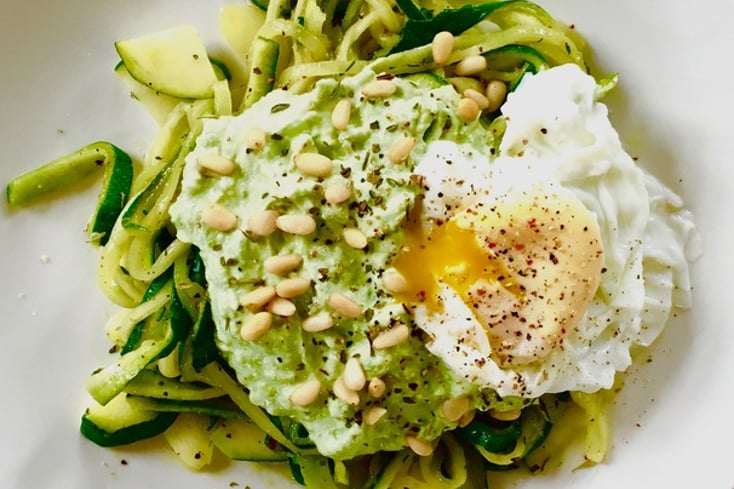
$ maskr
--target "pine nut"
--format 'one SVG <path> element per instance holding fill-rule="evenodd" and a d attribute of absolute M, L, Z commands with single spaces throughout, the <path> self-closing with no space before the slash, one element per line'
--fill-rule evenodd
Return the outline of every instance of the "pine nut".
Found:
<path fill-rule="evenodd" d="M 302 257 L 296 254 L 288 254 L 286 255 L 278 255 L 269 257 L 264 260 L 264 268 L 266 272 L 278 275 L 284 275 L 298 268 L 302 265 L 303 261 Z"/>
<path fill-rule="evenodd" d="M 381 333 L 373 340 L 372 344 L 373 348 L 380 350 L 389 348 L 398 345 L 407 339 L 410 334 L 410 330 L 405 324 L 401 324 Z"/>
<path fill-rule="evenodd" d="M 397 88 L 396 84 L 392 80 L 384 79 L 378 79 L 368 84 L 362 89 L 362 93 L 365 97 L 374 99 L 375 98 L 383 98 L 391 96 L 396 92 Z"/>
<path fill-rule="evenodd" d="M 368 242 L 367 238 L 362 231 L 357 228 L 345 228 L 343 231 L 343 237 L 346 243 L 351 247 L 357 249 L 363 249 L 367 246 Z"/>
<path fill-rule="evenodd" d="M 284 298 L 294 298 L 308 291 L 311 286 L 311 282 L 305 278 L 299 277 L 293 278 L 285 279 L 278 283 L 275 288 L 277 295 Z"/>
<path fill-rule="evenodd" d="M 452 33 L 447 31 L 442 31 L 435 35 L 432 42 L 432 53 L 435 64 L 443 65 L 448 61 L 454 46 L 454 37 Z"/>
<path fill-rule="evenodd" d="M 473 99 L 469 98 L 461 98 L 458 104 L 457 111 L 457 115 L 462 121 L 466 122 L 470 122 L 475 120 L 479 116 L 480 112 L 479 106 Z"/>
<path fill-rule="evenodd" d="M 241 298 L 240 303 L 243 306 L 251 310 L 258 310 L 264 306 L 276 296 L 276 292 L 273 286 L 262 286 L 246 294 Z"/>
<path fill-rule="evenodd" d="M 267 236 L 273 233 L 277 229 L 276 222 L 279 215 L 278 211 L 272 210 L 266 210 L 248 217 L 247 230 L 252 233 L 259 236 Z"/>
<path fill-rule="evenodd" d="M 289 234 L 302 235 L 307 235 L 316 230 L 316 222 L 309 214 L 292 214 L 290 215 L 282 215 L 277 218 L 276 223 L 277 228 Z"/>
<path fill-rule="evenodd" d="M 382 283 L 386 290 L 393 293 L 398 293 L 406 291 L 408 289 L 408 285 L 406 279 L 399 271 L 394 268 L 389 268 L 383 272 L 382 277 Z"/>
<path fill-rule="evenodd" d="M 486 94 L 489 104 L 486 110 L 492 112 L 498 110 L 505 100 L 507 95 L 507 87 L 505 83 L 500 80 L 493 80 L 488 83 L 486 90 Z"/>
<path fill-rule="evenodd" d="M 358 318 L 362 313 L 362 308 L 355 302 L 344 295 L 339 293 L 335 293 L 330 296 L 328 302 L 329 306 L 337 313 L 347 318 Z"/>
<path fill-rule="evenodd" d="M 479 73 L 487 68 L 487 61 L 485 57 L 481 55 L 471 55 L 457 63 L 454 70 L 457 75 L 462 76 L 474 75 Z"/>
<path fill-rule="evenodd" d="M 296 155 L 294 159 L 296 166 L 303 175 L 320 178 L 328 176 L 331 172 L 333 168 L 333 163 L 331 159 L 318 153 L 312 152 L 306 152 Z"/>
<path fill-rule="evenodd" d="M 352 106 L 350 99 L 344 98 L 337 102 L 331 114 L 331 121 L 335 128 L 340 131 L 344 130 L 348 125 L 350 119 Z"/>
<path fill-rule="evenodd" d="M 265 132 L 259 129 L 253 128 L 248 131 L 245 136 L 245 147 L 250 151 L 258 151 L 262 149 L 265 145 L 266 141 L 266 136 Z"/>
<path fill-rule="evenodd" d="M 359 394 L 355 391 L 347 387 L 340 376 L 334 383 L 333 387 L 333 391 L 336 397 L 340 399 L 348 404 L 353 405 L 357 405 L 360 403 L 360 399 Z"/>
<path fill-rule="evenodd" d="M 209 227 L 215 230 L 223 232 L 228 232 L 237 228 L 238 222 L 238 217 L 222 205 L 215 203 L 211 203 L 203 209 L 201 216 L 201 221 Z"/>
<path fill-rule="evenodd" d="M 521 416 L 521 410 L 517 409 L 505 411 L 499 411 L 495 409 L 490 409 L 489 414 L 494 419 L 501 421 L 513 421 L 517 419 Z"/>
<path fill-rule="evenodd" d="M 371 426 L 377 423 L 381 418 L 383 416 L 387 413 L 387 409 L 380 407 L 372 407 L 366 412 L 364 416 L 364 420 L 367 425 Z"/>
<path fill-rule="evenodd" d="M 342 184 L 332 184 L 326 188 L 324 196 L 327 203 L 332 204 L 338 204 L 347 200 L 351 195 L 351 190 L 346 186 Z"/>
<path fill-rule="evenodd" d="M 317 399 L 321 389 L 321 384 L 319 380 L 314 378 L 311 378 L 294 389 L 289 396 L 289 400 L 294 404 L 300 406 L 306 406 L 312 404 Z"/>
<path fill-rule="evenodd" d="M 309 332 L 318 332 L 326 330 L 333 326 L 333 319 L 329 313 L 324 311 L 313 315 L 307 318 L 303 321 L 302 326 L 303 330 Z"/>
<path fill-rule="evenodd" d="M 487 97 L 482 93 L 474 89 L 467 89 L 462 92 L 463 97 L 468 98 L 474 100 L 477 104 L 480 110 L 486 109 L 489 105 L 489 101 Z"/>
<path fill-rule="evenodd" d="M 352 357 L 347 362 L 344 369 L 343 376 L 344 384 L 350 389 L 357 391 L 361 390 L 364 386 L 366 382 L 366 379 L 364 371 L 360 362 L 356 357 Z"/>
<path fill-rule="evenodd" d="M 432 443 L 424 440 L 420 439 L 413 435 L 410 435 L 406 437 L 407 444 L 413 452 L 422 457 L 428 456 L 432 454 L 435 448 Z"/>
<path fill-rule="evenodd" d="M 253 341 L 261 336 L 270 329 L 272 322 L 272 315 L 267 312 L 259 312 L 248 318 L 244 322 L 240 330 L 240 335 L 244 340 Z"/>
<path fill-rule="evenodd" d="M 285 317 L 289 317 L 294 315 L 296 311 L 296 307 L 290 300 L 283 298 L 277 297 L 271 301 L 268 305 L 268 311 L 278 316 Z"/>
<path fill-rule="evenodd" d="M 458 421 L 458 426 L 463 428 L 470 424 L 473 420 L 476 414 L 476 411 L 472 410 L 463 415 Z"/>
<path fill-rule="evenodd" d="M 442 404 L 442 414 L 449 422 L 456 422 L 470 410 L 470 400 L 466 397 L 460 397 L 447 400 Z"/>
<path fill-rule="evenodd" d="M 370 396 L 374 398 L 379 398 L 383 396 L 385 392 L 386 388 L 386 384 L 382 379 L 378 378 L 374 378 L 369 381 L 367 389 Z"/>
<path fill-rule="evenodd" d="M 212 173 L 224 176 L 229 176 L 234 172 L 235 166 L 234 161 L 217 154 L 206 154 L 204 155 L 200 155 L 197 160 L 201 170 L 205 173 L 209 172 Z"/>
<path fill-rule="evenodd" d="M 394 143 L 388 152 L 388 159 L 394 164 L 398 164 L 407 161 L 416 143 L 415 137 L 403 137 Z"/>

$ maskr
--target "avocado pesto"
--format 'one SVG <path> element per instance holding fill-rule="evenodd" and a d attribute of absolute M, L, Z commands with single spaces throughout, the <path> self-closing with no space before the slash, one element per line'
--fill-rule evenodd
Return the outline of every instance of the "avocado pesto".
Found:
<path fill-rule="evenodd" d="M 396 450 L 405 447 L 408 434 L 430 441 L 458 423 L 443 416 L 441 406 L 446 400 L 467 397 L 472 407 L 488 407 L 476 388 L 453 373 L 425 349 L 422 334 L 412 326 L 410 314 L 383 286 L 387 270 L 403 243 L 402 225 L 424 190 L 411 172 L 433 139 L 447 138 L 466 146 L 468 152 L 487 146 L 486 133 L 478 122 L 462 123 L 454 113 L 459 94 L 435 77 L 423 76 L 379 80 L 369 68 L 351 79 L 319 81 L 312 91 L 297 96 L 277 89 L 238 116 L 206 120 L 196 147 L 187 158 L 182 191 L 170 212 L 180 239 L 199 246 L 206 268 L 209 294 L 216 323 L 218 345 L 240 381 L 249 391 L 251 400 L 275 415 L 287 415 L 302 423 L 320 452 L 340 460 L 380 450 Z M 376 396 L 363 392 L 352 398 L 341 395 L 339 383 L 349 359 L 357 359 L 366 383 L 375 378 L 385 383 L 384 394 Z M 223 231 L 201 219 L 212 202 L 236 217 L 236 224 Z M 406 328 L 410 333 L 404 341 L 378 350 L 373 341 L 383 333 Z M 206 167 L 213 154 L 234 162 L 234 167 L 223 174 Z M 350 106 L 348 123 L 340 130 L 331 118 L 339 104 Z M 310 382 L 314 392 L 308 402 L 294 402 L 293 393 Z M 282 273 L 269 273 L 266 266 L 273 257 L 293 264 Z M 288 228 L 288 217 L 316 223 L 300 232 Z M 260 333 L 242 338 L 241 330 L 254 322 L 261 324 Z M 301 163 L 305 160 L 327 165 L 321 172 Z M 258 232 L 263 220 L 277 219 L 277 224 Z M 410 147 L 407 154 L 394 156 L 402 144 Z M 343 299 L 354 311 L 342 311 L 338 299 Z M 372 93 L 382 85 L 396 92 Z M 331 196 L 337 189 L 344 193 L 338 199 Z"/>

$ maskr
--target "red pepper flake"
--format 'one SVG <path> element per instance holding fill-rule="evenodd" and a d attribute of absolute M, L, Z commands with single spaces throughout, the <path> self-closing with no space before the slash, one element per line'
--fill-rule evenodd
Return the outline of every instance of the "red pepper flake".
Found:
<path fill-rule="evenodd" d="M 537 227 L 537 223 L 536 218 L 530 218 L 532 219 L 528 219 L 527 223 L 530 228 L 533 229 Z"/>
<path fill-rule="evenodd" d="M 265 442 L 266 440 L 266 445 L 269 449 L 274 450 L 278 449 L 279 443 L 273 438 L 269 436 L 267 436 Z"/>

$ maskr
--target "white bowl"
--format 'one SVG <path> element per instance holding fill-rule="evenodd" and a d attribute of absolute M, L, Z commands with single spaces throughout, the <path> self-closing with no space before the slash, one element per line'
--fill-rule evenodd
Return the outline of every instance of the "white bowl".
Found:
<path fill-rule="evenodd" d="M 613 446 L 609 459 L 599 466 L 571 471 L 578 461 L 569 461 L 561 470 L 532 477 L 515 487 L 551 488 L 688 487 L 732 488 L 734 481 L 731 444 L 734 433 L 734 329 L 731 324 L 732 225 L 730 219 L 734 209 L 732 155 L 734 92 L 731 87 L 734 2 L 724 1 L 696 4 L 682 0 L 591 2 L 583 0 L 547 0 L 540 4 L 584 33 L 595 50 L 594 64 L 600 73 L 620 72 L 621 86 L 608 100 L 612 116 L 631 154 L 684 196 L 695 215 L 704 241 L 704 256 L 694 265 L 695 307 L 672 322 L 651 353 L 652 362 L 634 369 L 613 413 Z M 82 384 L 92 369 L 108 361 L 103 325 L 113 309 L 95 285 L 95 250 L 85 243 L 84 227 L 92 211 L 98 186 L 92 183 L 60 199 L 14 212 L 1 205 L 0 372 L 3 390 L 0 420 L 0 486 L 7 488 L 37 488 L 230 487 L 231 481 L 250 488 L 285 487 L 287 475 L 242 462 L 210 472 L 194 473 L 180 465 L 160 442 L 130 449 L 110 450 L 96 447 L 78 435 L 78 419 L 87 401 Z M 0 181 L 3 185 L 15 175 L 96 140 L 108 140 L 142 156 L 156 125 L 129 97 L 112 70 L 117 60 L 113 41 L 185 23 L 197 25 L 211 45 L 215 45 L 219 1 L 199 2 L 123 0 L 59 2 L 3 1 L 0 19 L 0 100 Z"/>

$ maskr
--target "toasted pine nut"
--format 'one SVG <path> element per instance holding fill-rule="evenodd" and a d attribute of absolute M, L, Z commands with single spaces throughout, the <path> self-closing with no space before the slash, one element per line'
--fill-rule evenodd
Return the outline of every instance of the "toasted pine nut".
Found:
<path fill-rule="evenodd" d="M 381 349 L 386 349 L 398 345 L 407 339 L 410 334 L 409 328 L 405 324 L 401 324 L 381 333 L 373 340 L 372 344 L 373 348 L 380 350 Z"/>
<path fill-rule="evenodd" d="M 477 74 L 486 69 L 487 67 L 487 61 L 485 57 L 481 55 L 472 55 L 460 61 L 455 67 L 455 73 L 460 76 L 465 76 Z"/>
<path fill-rule="evenodd" d="M 343 98 L 338 101 L 331 113 L 331 121 L 335 128 L 340 131 L 344 130 L 348 125 L 350 119 L 352 106 L 350 99 L 346 98 Z"/>
<path fill-rule="evenodd" d="M 283 280 L 277 284 L 275 289 L 278 296 L 285 298 L 291 298 L 296 297 L 306 292 L 311 286 L 311 282 L 304 278 L 300 277 L 296 277 Z"/>
<path fill-rule="evenodd" d="M 383 396 L 385 392 L 386 388 L 386 384 L 382 379 L 378 378 L 373 378 L 369 381 L 367 389 L 371 397 L 375 398 L 379 398 Z"/>
<path fill-rule="evenodd" d="M 207 172 L 229 177 L 234 171 L 235 165 L 233 161 L 218 154 L 205 154 L 199 156 L 197 160 L 201 170 L 206 173 Z"/>
<path fill-rule="evenodd" d="M 283 317 L 289 317 L 294 315 L 296 311 L 296 307 L 290 300 L 283 298 L 277 297 L 271 301 L 268 305 L 268 311 L 276 315 Z"/>
<path fill-rule="evenodd" d="M 347 387 L 343 380 L 341 376 L 334 382 L 333 389 L 335 396 L 348 404 L 353 405 L 357 405 L 360 403 L 360 399 L 359 394 L 355 391 Z"/>
<path fill-rule="evenodd" d="M 324 197 L 328 204 L 338 204 L 347 200 L 351 195 L 351 190 L 346 185 L 340 184 L 332 184 L 325 189 Z"/>
<path fill-rule="evenodd" d="M 410 154 L 415 146 L 416 142 L 415 137 L 403 137 L 394 143 L 388 152 L 388 158 L 393 164 L 397 164 L 405 162 L 409 158 Z"/>
<path fill-rule="evenodd" d="M 267 236 L 273 233 L 277 229 L 276 225 L 276 221 L 279 216 L 278 210 L 266 210 L 261 212 L 254 214 L 248 218 L 247 225 L 247 230 L 256 235 L 261 236 Z"/>
<path fill-rule="evenodd" d="M 428 456 L 432 454 L 435 448 L 432 443 L 424 440 L 420 439 L 413 435 L 407 435 L 406 438 L 407 443 L 413 452 L 422 457 Z"/>
<path fill-rule="evenodd" d="M 206 225 L 213 229 L 223 232 L 228 232 L 237 228 L 238 222 L 237 216 L 222 205 L 215 203 L 211 203 L 203 209 L 201 216 L 201 221 Z"/>
<path fill-rule="evenodd" d="M 486 96 L 482 93 L 476 90 L 472 89 L 467 89 L 462 92 L 463 97 L 468 98 L 474 100 L 477 104 L 480 110 L 486 109 L 489 105 L 489 101 Z"/>
<path fill-rule="evenodd" d="M 251 341 L 257 339 L 270 329 L 272 322 L 272 315 L 268 312 L 259 312 L 248 318 L 244 322 L 240 330 L 240 335 L 244 340 Z"/>
<path fill-rule="evenodd" d="M 442 31 L 435 35 L 432 42 L 432 53 L 435 64 L 443 65 L 448 61 L 454 46 L 454 37 L 452 33 L 447 31 Z"/>
<path fill-rule="evenodd" d="M 363 249 L 367 246 L 368 242 L 367 238 L 362 231 L 357 228 L 345 228 L 343 231 L 343 237 L 346 243 L 351 247 L 357 249 Z"/>
<path fill-rule="evenodd" d="M 377 423 L 381 417 L 387 413 L 387 409 L 380 407 L 372 407 L 366 412 L 364 416 L 364 420 L 367 425 L 371 426 Z"/>
<path fill-rule="evenodd" d="M 348 318 L 357 318 L 363 313 L 362 308 L 354 301 L 342 294 L 338 293 L 334 293 L 330 297 L 328 301 L 329 306 L 336 312 L 341 315 Z"/>
<path fill-rule="evenodd" d="M 489 104 L 486 110 L 490 112 L 496 111 L 505 101 L 507 94 L 507 87 L 505 83 L 500 80 L 491 80 L 486 87 L 486 94 Z"/>
<path fill-rule="evenodd" d="M 397 85 L 392 80 L 386 79 L 378 79 L 365 86 L 362 90 L 363 95 L 368 98 L 384 98 L 393 95 L 397 89 Z"/>
<path fill-rule="evenodd" d="M 253 128 L 248 131 L 245 136 L 245 147 L 250 151 L 257 151 L 261 150 L 264 146 L 266 142 L 266 136 L 265 132 L 259 129 Z"/>
<path fill-rule="evenodd" d="M 495 409 L 490 409 L 489 414 L 491 417 L 500 421 L 513 421 L 517 419 L 521 416 L 521 410 L 517 409 L 510 410 L 506 411 L 499 411 Z"/>
<path fill-rule="evenodd" d="M 273 286 L 263 286 L 246 293 L 240 300 L 240 304 L 245 307 L 251 310 L 258 310 L 264 306 L 276 296 L 276 292 Z"/>
<path fill-rule="evenodd" d="M 365 374 L 361 364 L 358 358 L 352 356 L 346 363 L 343 374 L 344 384 L 349 388 L 355 391 L 361 390 L 364 386 L 366 382 Z"/>
<path fill-rule="evenodd" d="M 303 330 L 309 332 L 318 332 L 326 330 L 333 326 L 333 319 L 329 313 L 325 311 L 318 313 L 313 315 L 307 318 L 303 321 L 302 326 Z"/>
<path fill-rule="evenodd" d="M 448 421 L 453 422 L 457 421 L 469 411 L 470 407 L 470 402 L 468 398 L 464 396 L 446 400 L 442 405 L 442 414 Z"/>
<path fill-rule="evenodd" d="M 294 389 L 289 396 L 289 400 L 294 404 L 300 406 L 306 406 L 312 404 L 317 399 L 321 389 L 321 384 L 319 380 L 315 378 L 311 378 Z"/>
<path fill-rule="evenodd" d="M 296 254 L 288 254 L 286 255 L 278 255 L 269 257 L 265 259 L 263 264 L 266 272 L 278 275 L 284 275 L 298 268 L 302 265 L 303 261 L 302 257 Z"/>
<path fill-rule="evenodd" d="M 409 287 L 405 278 L 399 271 L 394 268 L 389 268 L 383 272 L 382 277 L 382 283 L 386 290 L 393 293 L 397 293 L 404 292 Z"/>
<path fill-rule="evenodd" d="M 461 98 L 458 104 L 457 111 L 457 115 L 462 121 L 466 122 L 470 122 L 475 120 L 479 116 L 480 112 L 479 106 L 473 99 L 469 98 Z"/>
<path fill-rule="evenodd" d="M 296 166 L 303 175 L 321 178 L 328 176 L 331 172 L 333 168 L 333 163 L 331 159 L 321 154 L 313 152 L 306 152 L 296 155 L 294 159 Z"/>
<path fill-rule="evenodd" d="M 298 235 L 307 235 L 316 230 L 316 223 L 313 217 L 307 214 L 291 214 L 289 215 L 282 215 L 277 218 L 276 223 L 277 228 L 287 233 Z"/>

